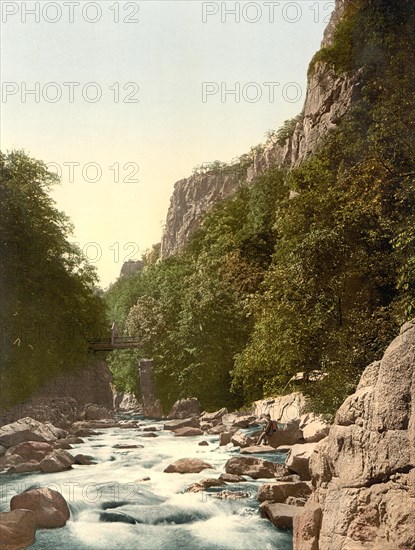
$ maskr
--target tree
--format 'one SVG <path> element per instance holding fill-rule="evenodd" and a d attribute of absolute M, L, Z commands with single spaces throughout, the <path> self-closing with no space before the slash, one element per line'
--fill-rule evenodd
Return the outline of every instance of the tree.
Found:
<path fill-rule="evenodd" d="M 97 278 L 94 270 L 86 261 L 79 250 L 68 241 L 72 228 L 67 217 L 56 208 L 47 191 L 59 180 L 48 171 L 44 163 L 30 158 L 23 151 L 13 151 L 7 154 L 0 153 L 0 209 L 1 260 L 0 273 L 1 305 L 0 316 L 2 331 L 1 362 L 1 386 L 3 406 L 8 407 L 29 397 L 36 388 L 59 372 L 71 370 L 82 365 L 88 358 L 88 338 L 103 334 L 106 329 L 105 305 L 96 291 Z"/>

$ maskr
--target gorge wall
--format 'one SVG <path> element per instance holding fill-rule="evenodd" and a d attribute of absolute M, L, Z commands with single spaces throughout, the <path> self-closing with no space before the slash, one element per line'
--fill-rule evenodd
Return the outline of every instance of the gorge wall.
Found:
<path fill-rule="evenodd" d="M 367 367 L 354 394 L 348 397 L 338 411 L 328 436 L 317 447 L 310 461 L 310 467 L 314 491 L 306 505 L 302 516 L 294 522 L 295 550 L 409 550 L 415 548 L 415 319 L 402 327 L 400 334 L 388 347 L 382 359 Z"/>
<path fill-rule="evenodd" d="M 85 412 L 85 405 L 92 404 L 98 405 L 101 413 L 113 408 L 113 394 L 111 386 L 112 376 L 106 363 L 101 360 L 92 360 L 88 365 L 69 374 L 63 374 L 56 377 L 51 380 L 41 388 L 26 402 L 15 406 L 7 411 L 2 411 L 0 406 L 0 426 L 13 422 L 23 417 L 29 416 L 34 419 L 43 422 L 50 422 L 59 427 L 65 427 L 72 422 L 80 420 Z"/>
<path fill-rule="evenodd" d="M 351 104 L 359 95 L 360 72 L 350 76 L 338 76 L 324 63 L 318 62 L 309 74 L 304 109 L 304 116 L 297 123 L 291 136 L 281 146 L 273 135 L 263 147 L 243 157 L 249 157 L 249 161 L 239 172 L 227 170 L 209 171 L 205 173 L 198 173 L 176 182 L 168 211 L 161 244 L 161 257 L 166 258 L 180 251 L 187 242 L 190 236 L 199 225 L 203 216 L 216 202 L 233 194 L 242 182 L 250 182 L 271 167 L 288 168 L 297 166 L 312 153 L 319 141 L 328 131 L 336 126 Z M 323 38 L 322 47 L 328 47 L 333 41 L 334 31 L 349 5 L 355 3 L 350 0 L 336 0 L 335 7 Z"/>

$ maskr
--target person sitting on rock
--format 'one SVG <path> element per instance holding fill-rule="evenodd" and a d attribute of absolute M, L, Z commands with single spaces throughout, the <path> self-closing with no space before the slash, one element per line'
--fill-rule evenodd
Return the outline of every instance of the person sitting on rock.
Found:
<path fill-rule="evenodd" d="M 267 423 L 258 441 L 257 445 L 261 445 L 263 441 L 267 444 L 269 443 L 269 439 L 278 429 L 278 425 L 276 421 L 275 420 L 271 420 L 271 418 L 270 414 L 268 414 L 264 416 L 267 420 Z"/>

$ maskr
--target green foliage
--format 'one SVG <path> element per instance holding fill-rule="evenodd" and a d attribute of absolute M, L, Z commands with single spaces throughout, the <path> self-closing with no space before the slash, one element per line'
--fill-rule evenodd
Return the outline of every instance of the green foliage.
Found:
<path fill-rule="evenodd" d="M 284 146 L 287 140 L 292 137 L 297 124 L 302 121 L 304 117 L 304 113 L 303 112 L 298 115 L 292 119 L 286 120 L 281 128 L 277 130 L 276 134 L 276 138 L 277 142 L 280 146 Z"/>
<path fill-rule="evenodd" d="M 313 62 L 323 61 L 338 74 L 360 70 L 360 97 L 335 131 L 331 132 L 307 162 L 288 173 L 272 169 L 250 186 L 242 185 L 234 196 L 211 209 L 181 255 L 159 263 L 128 279 L 117 282 L 107 295 L 113 314 L 142 338 L 144 351 L 156 359 L 158 392 L 166 408 L 177 398 L 195 394 L 207 409 L 225 405 L 237 407 L 263 397 L 298 389 L 291 379 L 299 372 L 305 373 L 299 388 L 311 397 L 316 411 L 332 414 L 354 388 L 365 366 L 380 356 L 401 324 L 415 313 L 415 75 L 411 69 L 415 47 L 415 5 L 409 1 L 373 0 L 352 5 L 335 33 L 334 43 L 317 54 Z M 286 123 L 276 136 L 285 142 L 294 129 L 295 119 Z M 239 166 L 251 162 L 254 151 L 240 159 Z M 323 375 L 318 382 L 309 382 L 313 370 Z"/>
<path fill-rule="evenodd" d="M 88 361 L 88 338 L 103 334 L 107 330 L 104 303 L 95 288 L 97 280 L 95 272 L 82 256 L 79 250 L 67 241 L 71 233 L 71 226 L 66 216 L 57 210 L 47 191 L 58 181 L 43 163 L 30 158 L 20 150 L 6 154 L 0 153 L 0 223 L 1 247 L 0 280 L 1 298 L 0 320 L 2 331 L 1 360 L 1 377 L 2 405 L 8 407 L 27 398 L 43 383 L 60 372 L 72 370 Z"/>

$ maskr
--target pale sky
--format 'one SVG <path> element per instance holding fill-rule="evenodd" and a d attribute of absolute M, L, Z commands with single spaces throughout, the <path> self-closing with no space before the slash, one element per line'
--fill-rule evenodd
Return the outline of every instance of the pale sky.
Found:
<path fill-rule="evenodd" d="M 215 160 L 230 161 L 264 140 L 265 133 L 301 111 L 304 99 L 307 67 L 312 56 L 318 49 L 334 2 L 326 0 L 211 2 L 195 0 L 95 1 L 2 1 L 1 74 L 1 150 L 23 149 L 32 156 L 51 164 L 52 169 L 62 173 L 62 184 L 52 193 L 58 207 L 70 217 L 75 226 L 74 238 L 97 268 L 103 288 L 116 279 L 125 258 L 136 258 L 160 239 L 174 182 L 190 175 L 195 166 Z"/>

